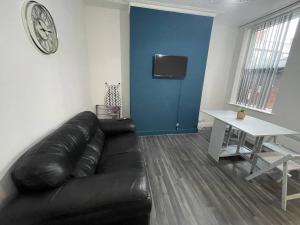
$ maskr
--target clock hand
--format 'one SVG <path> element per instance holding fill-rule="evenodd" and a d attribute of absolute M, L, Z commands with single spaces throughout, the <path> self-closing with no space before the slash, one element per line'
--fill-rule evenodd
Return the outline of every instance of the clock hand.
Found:
<path fill-rule="evenodd" d="M 41 30 L 48 33 L 52 33 L 52 31 L 51 30 L 47 30 L 43 28 L 41 28 Z"/>
<path fill-rule="evenodd" d="M 38 20 L 39 25 L 41 26 L 41 30 L 45 32 L 52 33 L 52 31 L 51 30 L 47 30 L 47 29 L 43 27 L 46 26 L 42 24 L 40 20 Z"/>

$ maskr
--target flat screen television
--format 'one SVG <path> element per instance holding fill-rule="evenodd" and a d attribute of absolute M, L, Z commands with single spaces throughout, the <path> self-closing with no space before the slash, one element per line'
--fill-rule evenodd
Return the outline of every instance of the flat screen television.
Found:
<path fill-rule="evenodd" d="M 178 56 L 166 55 L 156 54 L 154 57 L 153 73 L 153 77 L 159 79 L 176 79 L 181 80 L 185 78 L 186 74 L 188 58 L 185 56 Z"/>

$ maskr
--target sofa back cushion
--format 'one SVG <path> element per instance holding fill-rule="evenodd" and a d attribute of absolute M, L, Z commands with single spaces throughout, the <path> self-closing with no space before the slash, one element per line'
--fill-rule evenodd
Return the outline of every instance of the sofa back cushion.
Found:
<path fill-rule="evenodd" d="M 74 126 L 78 128 L 83 134 L 86 140 L 87 143 L 95 133 L 99 126 L 98 118 L 97 117 L 94 113 L 87 111 L 84 112 L 80 113 L 68 121 L 67 120 L 66 124 Z"/>
<path fill-rule="evenodd" d="M 14 166 L 12 173 L 12 177 L 17 187 L 21 192 L 40 191 L 60 186 L 69 178 L 89 139 L 96 131 L 98 124 L 95 114 L 88 112 L 84 112 L 79 114 L 67 122 L 54 132 L 42 140 L 30 149 L 22 156 L 17 161 Z"/>
<path fill-rule="evenodd" d="M 94 136 L 89 143 L 88 143 L 78 161 L 72 174 L 75 177 L 83 177 L 88 176 L 94 174 L 99 160 L 101 156 L 104 144 L 104 133 L 99 129 L 98 129 L 95 134 Z"/>

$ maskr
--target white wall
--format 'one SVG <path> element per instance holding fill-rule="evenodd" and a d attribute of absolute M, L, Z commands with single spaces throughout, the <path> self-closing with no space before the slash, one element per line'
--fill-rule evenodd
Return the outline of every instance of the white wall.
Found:
<path fill-rule="evenodd" d="M 127 7 L 117 4 L 104 3 L 100 1 L 86 1 L 85 13 L 86 17 L 86 26 L 88 45 L 89 68 L 89 72 L 91 79 L 91 96 L 93 105 L 102 104 L 103 105 L 106 91 L 105 82 L 112 84 L 116 84 L 121 83 L 121 91 L 123 110 L 123 116 L 128 117 L 129 115 L 129 35 L 129 15 Z"/>
<path fill-rule="evenodd" d="M 287 63 L 280 85 L 278 95 L 273 110 L 273 114 L 268 114 L 248 109 L 246 113 L 253 116 L 300 132 L 300 103 L 299 105 L 300 89 L 299 87 L 300 83 L 300 74 L 299 76 L 300 66 L 299 62 L 300 56 L 300 28 L 299 26 L 297 32 L 295 36 Z M 241 43 L 242 43 L 242 32 L 239 36 L 237 43 L 236 50 L 230 75 L 228 79 L 228 85 L 226 97 L 225 109 L 238 110 L 238 107 L 233 106 L 228 104 L 230 101 L 237 63 L 240 56 L 239 55 Z M 279 141 L 282 144 L 295 150 L 300 152 L 300 137 L 294 137 L 292 138 L 280 138 Z"/>
<path fill-rule="evenodd" d="M 207 109 L 223 109 L 225 104 L 225 99 L 227 91 L 227 85 L 231 70 L 231 65 L 234 52 L 239 29 L 225 24 L 216 17 L 214 20 L 211 37 L 209 49 L 206 69 L 203 88 L 202 96 L 201 101 L 200 110 Z M 200 113 L 199 118 L 199 127 L 210 126 L 212 125 L 212 118 L 203 113 Z"/>
<path fill-rule="evenodd" d="M 0 139 L 1 146 L 0 155 L 0 174 L 1 178 L 0 187 L 0 205 L 12 195 L 14 190 L 10 184 L 9 176 L 5 176 L 9 167 L 16 158 L 26 149 L 72 116 L 81 111 L 92 108 L 88 91 L 86 40 L 84 25 L 83 6 L 80 0 L 40 0 L 51 12 L 57 27 L 59 38 L 59 51 L 52 55 L 43 55 L 33 46 L 24 30 L 21 18 L 21 8 L 24 1 L 20 0 L 2 0 L 0 10 L 0 25 L 1 29 L 0 38 Z"/>
<path fill-rule="evenodd" d="M 86 21 L 90 68 L 91 83 L 92 101 L 93 105 L 104 103 L 105 91 L 105 82 L 115 84 L 121 81 L 122 87 L 123 116 L 129 116 L 130 112 L 129 73 L 129 18 L 128 7 L 124 5 L 110 3 L 93 0 L 86 0 Z M 227 87 L 227 82 L 229 75 L 231 66 L 231 62 L 234 52 L 235 43 L 238 33 L 238 28 L 226 25 L 216 17 L 213 26 L 208 58 L 201 104 L 201 109 L 210 108 L 223 108 L 225 103 L 225 99 Z M 211 125 L 212 119 L 200 113 L 199 119 L 200 123 L 199 126 Z"/>

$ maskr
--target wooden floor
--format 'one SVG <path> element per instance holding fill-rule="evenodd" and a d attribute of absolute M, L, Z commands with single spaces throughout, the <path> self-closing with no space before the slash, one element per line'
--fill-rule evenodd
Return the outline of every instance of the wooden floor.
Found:
<path fill-rule="evenodd" d="M 153 200 L 153 205 L 151 219 L 151 225 L 267 225 L 271 224 L 278 225 L 300 225 L 300 200 L 288 201 L 287 213 L 281 210 L 280 205 L 281 185 L 267 175 L 263 175 L 251 182 L 244 181 L 244 177 L 248 174 L 250 167 L 249 163 L 239 158 L 234 158 L 223 160 L 218 164 L 208 157 L 207 153 L 209 136 L 209 132 L 205 131 L 198 134 L 176 135 L 148 136 L 139 138 L 139 147 L 144 152 Z M 289 191 L 293 192 L 298 191 L 300 186 L 293 180 L 289 180 Z"/>

